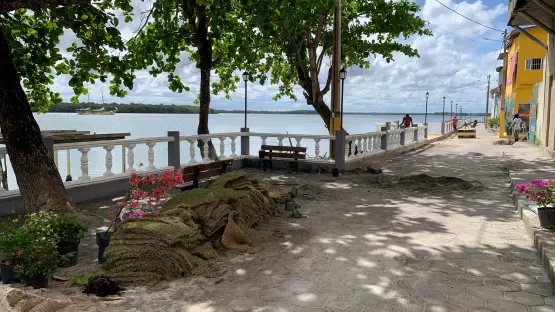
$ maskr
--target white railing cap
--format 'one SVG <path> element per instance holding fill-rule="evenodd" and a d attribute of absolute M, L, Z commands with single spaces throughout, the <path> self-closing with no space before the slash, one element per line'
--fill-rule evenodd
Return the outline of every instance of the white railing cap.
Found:
<path fill-rule="evenodd" d="M 165 136 L 165 137 L 140 138 L 134 139 L 109 140 L 86 142 L 68 143 L 54 144 L 54 150 L 62 150 L 75 149 L 89 147 L 94 147 L 115 146 L 119 145 L 140 144 L 155 143 L 162 142 L 166 142 L 173 141 L 173 137 L 169 137 Z"/>

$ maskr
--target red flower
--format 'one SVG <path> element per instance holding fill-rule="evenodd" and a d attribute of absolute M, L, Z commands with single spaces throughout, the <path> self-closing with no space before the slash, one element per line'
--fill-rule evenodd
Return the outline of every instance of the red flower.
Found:
<path fill-rule="evenodd" d="M 109 210 L 108 215 L 112 216 L 114 214 L 112 213 L 114 212 L 110 211 Z"/>

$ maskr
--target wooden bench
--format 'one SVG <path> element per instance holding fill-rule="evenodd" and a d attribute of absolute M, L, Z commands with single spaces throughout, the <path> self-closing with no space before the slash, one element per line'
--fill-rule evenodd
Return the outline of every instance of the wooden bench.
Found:
<path fill-rule="evenodd" d="M 288 166 L 290 173 L 292 170 L 292 164 L 296 172 L 298 172 L 298 160 L 302 159 L 306 159 L 306 147 L 277 146 L 267 145 L 262 145 L 259 152 L 259 156 L 263 161 L 263 170 L 266 171 L 267 169 L 267 165 L 269 164 L 270 169 L 273 170 L 273 160 L 277 160 L 282 161 Z"/>
<path fill-rule="evenodd" d="M 176 186 L 176 188 L 180 189 L 183 191 L 199 187 L 201 181 L 210 179 L 224 174 L 232 171 L 233 160 L 226 160 L 224 161 L 217 161 L 212 163 L 204 164 L 193 166 L 186 167 L 182 169 L 182 175 L 184 183 Z"/>

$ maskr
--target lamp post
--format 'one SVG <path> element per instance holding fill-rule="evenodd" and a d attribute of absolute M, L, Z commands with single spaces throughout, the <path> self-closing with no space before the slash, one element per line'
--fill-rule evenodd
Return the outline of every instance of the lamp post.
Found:
<path fill-rule="evenodd" d="M 457 102 L 456 107 L 455 114 L 457 114 L 459 110 L 458 109 L 458 104 Z M 459 117 L 460 119 L 460 114 Z"/>
<path fill-rule="evenodd" d="M 249 79 L 249 74 L 246 70 L 242 75 L 242 77 L 245 83 L 245 100 L 244 119 L 244 128 L 247 128 L 247 83 Z"/>
<path fill-rule="evenodd" d="M 427 121 L 427 108 L 428 104 L 429 92 L 426 92 L 426 99 L 425 114 L 425 122 L 424 122 L 426 125 Z"/>
<path fill-rule="evenodd" d="M 443 100 L 443 105 L 442 120 L 443 124 L 445 121 L 445 115 L 444 117 L 445 113 L 445 102 L 446 98 L 444 95 Z"/>
<path fill-rule="evenodd" d="M 343 67 L 340 71 L 339 76 L 341 80 L 341 106 L 340 111 L 341 109 L 340 116 L 340 130 L 344 129 L 343 128 L 343 123 L 344 107 L 343 102 L 344 104 L 343 98 L 344 100 L 344 82 L 346 78 L 347 72 Z"/>
<path fill-rule="evenodd" d="M 451 101 L 450 104 L 451 104 L 450 109 L 450 118 L 453 118 L 453 110 L 452 109 L 453 101 Z"/>

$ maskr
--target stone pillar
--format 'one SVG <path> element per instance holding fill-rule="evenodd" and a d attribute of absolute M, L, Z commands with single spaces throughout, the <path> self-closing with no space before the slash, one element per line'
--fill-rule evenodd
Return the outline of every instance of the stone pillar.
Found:
<path fill-rule="evenodd" d="M 403 132 L 400 133 L 400 145 L 403 146 L 405 145 L 406 139 L 406 134 L 407 130 L 405 129 L 404 128 Z"/>
<path fill-rule="evenodd" d="M 414 124 L 414 128 L 415 127 L 417 128 L 415 132 L 414 130 L 414 142 L 418 142 L 419 140 L 419 132 L 418 130 L 419 126 L 418 124 Z"/>
<path fill-rule="evenodd" d="M 43 143 L 45 144 L 49 154 L 52 159 L 54 160 L 54 140 L 52 136 L 44 136 L 43 139 Z"/>
<path fill-rule="evenodd" d="M 344 170 L 345 164 L 345 158 L 346 138 L 346 131 L 344 130 L 337 130 L 336 132 L 335 147 L 335 167 L 340 171 Z"/>
<path fill-rule="evenodd" d="M 441 124 L 441 135 L 444 135 L 445 134 L 445 130 L 446 124 L 447 123 L 443 122 Z"/>
<path fill-rule="evenodd" d="M 173 141 L 169 141 L 168 144 L 168 166 L 173 166 L 175 171 L 181 168 L 180 157 L 180 132 L 178 131 L 168 131 L 168 136 L 173 138 Z"/>
<path fill-rule="evenodd" d="M 246 156 L 250 155 L 250 137 L 248 136 L 241 136 L 241 155 L 246 155 Z M 241 132 L 247 133 L 249 132 L 249 128 L 241 128 Z"/>
<path fill-rule="evenodd" d="M 385 131 L 386 133 L 382 135 L 381 144 L 381 149 L 383 150 L 387 150 L 388 144 L 388 134 L 391 123 L 392 122 L 386 122 Z M 383 129 L 383 127 L 381 128 Z M 383 131 L 385 130 L 381 130 Z"/>
<path fill-rule="evenodd" d="M 427 139 L 428 135 L 428 124 L 426 123 L 424 123 L 424 138 Z"/>

